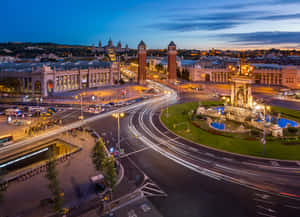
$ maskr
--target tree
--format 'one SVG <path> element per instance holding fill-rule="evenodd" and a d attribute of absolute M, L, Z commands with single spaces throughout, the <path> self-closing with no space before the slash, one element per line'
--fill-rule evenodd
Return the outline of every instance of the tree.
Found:
<path fill-rule="evenodd" d="M 7 186 L 7 182 L 6 184 L 3 180 L 3 177 L 5 173 L 4 171 L 0 169 L 0 205 L 2 201 L 3 203 L 3 196 L 4 198 L 3 194 L 5 190 L 6 192 Z"/>
<path fill-rule="evenodd" d="M 177 77 L 180 78 L 182 77 L 180 68 L 178 66 L 176 69 Z"/>
<path fill-rule="evenodd" d="M 121 85 L 125 84 L 125 82 L 123 78 L 120 78 L 119 82 Z"/>
<path fill-rule="evenodd" d="M 92 150 L 91 156 L 93 164 L 94 164 L 96 170 L 98 171 L 102 171 L 102 163 L 103 161 L 106 157 L 105 144 L 102 138 L 100 138 L 96 143 Z"/>
<path fill-rule="evenodd" d="M 102 164 L 102 168 L 103 168 L 102 172 L 104 176 L 104 179 L 106 186 L 113 190 L 117 180 L 117 174 L 115 166 L 115 161 L 113 157 L 107 157 L 103 160 Z"/>
<path fill-rule="evenodd" d="M 155 67 L 158 72 L 162 71 L 163 69 L 163 65 L 160 63 L 155 66 Z"/>
<path fill-rule="evenodd" d="M 299 131 L 298 130 L 296 127 L 292 127 L 288 126 L 288 128 L 287 128 L 289 133 L 294 134 L 295 134 Z"/>
<path fill-rule="evenodd" d="M 50 191 L 52 194 L 54 205 L 53 203 L 53 208 L 55 212 L 60 212 L 62 211 L 62 207 L 63 201 L 60 190 L 59 181 L 57 177 L 58 174 L 56 168 L 56 160 L 55 156 L 53 152 L 52 151 L 49 155 L 49 158 L 47 164 L 47 172 L 45 176 L 49 181 L 48 187 Z"/>

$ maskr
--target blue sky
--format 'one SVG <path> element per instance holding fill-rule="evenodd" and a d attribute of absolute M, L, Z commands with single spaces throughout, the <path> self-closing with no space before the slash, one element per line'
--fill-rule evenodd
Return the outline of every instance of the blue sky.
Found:
<path fill-rule="evenodd" d="M 50 1 L 42 0 L 1 0 L 1 9 L 0 18 L 1 22 L 0 35 L 0 42 L 16 41 L 21 42 L 49 42 L 86 45 L 97 44 L 100 39 L 104 45 L 110 37 L 116 44 L 120 39 L 123 44 L 129 43 L 129 47 L 135 48 L 142 38 L 149 48 L 165 48 L 172 39 L 179 48 L 207 49 L 212 48 L 232 48 L 236 49 L 281 47 L 282 48 L 300 48 L 300 0 L 265 0 L 261 1 L 251 0 L 233 0 L 229 1 L 217 0 L 118 0 L 111 1 L 103 0 L 54 0 Z"/>

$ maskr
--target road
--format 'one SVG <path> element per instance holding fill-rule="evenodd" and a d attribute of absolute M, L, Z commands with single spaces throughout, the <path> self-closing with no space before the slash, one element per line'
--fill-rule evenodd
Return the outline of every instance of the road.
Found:
<path fill-rule="evenodd" d="M 142 171 L 145 174 L 155 181 L 158 185 L 168 196 L 162 197 L 158 195 L 150 198 L 151 201 L 164 217 L 177 217 L 188 216 L 192 217 L 207 216 L 243 216 L 247 217 L 268 215 L 271 216 L 283 216 L 296 217 L 298 212 L 299 204 L 290 198 L 284 198 L 253 189 L 245 186 L 230 182 L 215 179 L 199 173 L 179 164 L 150 148 L 133 135 L 127 130 L 132 117 L 138 116 L 145 108 L 135 110 L 137 111 L 126 112 L 125 117 L 121 122 L 122 134 L 123 141 L 120 146 L 125 149 L 125 154 L 121 161 L 124 166 L 130 168 L 130 171 L 126 170 L 125 176 L 132 176 L 131 172 L 134 168 L 131 165 L 133 161 Z M 94 123 L 89 126 L 101 133 L 105 132 L 105 135 L 110 138 L 116 135 L 116 130 L 107 128 L 103 129 L 99 124 Z M 109 126 L 116 125 L 116 120 L 110 117 L 104 120 Z M 116 144 L 112 143 L 107 146 L 112 147 Z"/>
<path fill-rule="evenodd" d="M 277 217 L 298 217 L 300 210 L 300 202 L 292 198 L 277 194 L 271 193 L 269 188 L 263 190 L 257 188 L 258 184 L 271 187 L 271 190 L 278 188 L 295 192 L 299 189 L 299 181 L 300 173 L 291 173 L 290 168 L 295 168 L 299 170 L 298 165 L 293 162 L 278 166 L 289 169 L 275 168 L 270 161 L 249 162 L 241 164 L 246 159 L 229 157 L 185 141 L 168 132 L 159 124 L 158 117 L 160 108 L 166 106 L 166 95 L 160 100 L 154 99 L 91 117 L 83 122 L 77 122 L 78 111 L 63 113 L 62 117 L 66 117 L 66 125 L 62 128 L 32 139 L 30 143 L 82 125 L 86 125 L 96 130 L 104 139 L 108 148 L 116 146 L 116 129 L 117 123 L 111 114 L 115 112 L 125 112 L 125 117 L 121 121 L 121 146 L 125 151 L 125 155 L 120 159 L 125 169 L 125 176 L 115 194 L 116 198 L 134 191 L 139 185 L 139 179 L 142 174 L 148 177 L 168 196 L 163 196 L 159 194 L 148 197 L 162 215 L 168 217 L 213 217 L 217 216 L 248 217 L 258 216 Z M 181 97 L 180 102 L 195 100 L 195 96 L 188 95 Z M 28 144 L 29 141 L 23 141 L 14 145 L 14 148 Z M 175 96 L 168 103 L 178 103 Z M 197 100 L 208 99 L 197 95 Z M 252 186 L 242 180 L 256 184 Z"/>
<path fill-rule="evenodd" d="M 279 195 L 278 192 L 288 192 L 299 193 L 300 187 L 298 181 L 300 176 L 298 172 L 300 168 L 297 163 L 282 162 L 278 165 L 274 166 L 274 162 L 267 160 L 257 160 L 250 162 L 247 158 L 227 156 L 222 153 L 212 151 L 208 149 L 200 147 L 195 144 L 189 143 L 166 131 L 160 124 L 158 118 L 159 111 L 162 106 L 166 106 L 165 101 L 161 105 L 153 104 L 136 111 L 129 122 L 129 129 L 136 128 L 130 131 L 140 136 L 140 140 L 157 152 L 174 161 L 194 171 L 211 179 L 210 184 L 215 182 L 214 188 L 223 187 L 226 189 L 232 187 L 231 196 L 243 197 L 239 200 L 247 200 L 247 205 L 241 204 L 244 209 L 249 210 L 251 214 L 243 213 L 247 216 L 297 216 L 296 214 L 300 208 L 300 202 L 294 198 L 288 198 L 283 195 Z M 140 166 L 144 167 L 146 156 L 143 156 Z M 197 191 L 197 184 L 191 185 L 193 190 Z M 174 174 L 171 177 L 171 182 L 177 180 Z M 229 215 L 235 215 L 230 212 L 238 208 L 227 210 Z M 150 160 L 153 167 L 158 160 Z M 168 174 L 169 171 L 168 166 L 163 174 Z M 163 160 L 159 160 L 165 164 L 170 161 Z M 158 177 L 159 182 L 166 177 Z M 161 164 L 154 167 L 161 169 Z M 249 193 L 243 194 L 238 194 L 245 191 Z M 146 152 L 137 155 L 145 155 Z M 175 216 L 175 212 L 173 214 L 169 216 Z M 247 206 L 252 203 L 250 208 Z M 196 211 L 195 215 L 190 216 L 197 216 Z M 161 184 L 168 187 L 168 185 Z"/>

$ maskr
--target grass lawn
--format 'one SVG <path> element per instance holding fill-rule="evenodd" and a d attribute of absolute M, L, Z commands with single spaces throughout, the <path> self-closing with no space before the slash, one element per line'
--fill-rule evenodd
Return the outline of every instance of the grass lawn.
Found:
<path fill-rule="evenodd" d="M 169 107 L 169 116 L 167 121 L 166 110 L 164 110 L 161 116 L 162 122 L 172 131 L 181 136 L 200 144 L 219 149 L 231 152 L 236 153 L 260 157 L 263 157 L 262 150 L 263 152 L 263 144 L 259 141 L 252 141 L 246 140 L 239 138 L 233 138 L 220 135 L 212 134 L 200 128 L 195 127 L 191 122 L 189 118 L 189 111 L 194 110 L 198 107 L 198 102 L 191 102 L 193 103 L 188 103 L 176 105 Z M 284 145 L 278 140 L 273 141 L 267 141 L 265 147 L 266 153 L 265 157 L 269 158 L 273 158 L 289 160 L 300 160 L 300 145 Z M 296 112 L 292 110 L 288 109 L 289 110 L 283 109 L 291 113 L 286 114 L 290 114 L 295 115 L 299 113 L 299 121 L 300 119 L 300 112 Z M 185 131 L 189 125 L 190 132 Z M 174 129 L 174 124 L 177 124 L 175 128 Z"/>
<path fill-rule="evenodd" d="M 201 104 L 202 102 L 202 106 L 216 106 L 223 105 L 225 104 L 221 101 L 202 101 Z"/>
<path fill-rule="evenodd" d="M 286 108 L 275 106 L 271 106 L 271 108 L 272 112 L 276 112 L 279 113 L 285 117 L 290 118 L 288 119 L 294 120 L 300 122 L 300 111 L 298 111 Z"/>

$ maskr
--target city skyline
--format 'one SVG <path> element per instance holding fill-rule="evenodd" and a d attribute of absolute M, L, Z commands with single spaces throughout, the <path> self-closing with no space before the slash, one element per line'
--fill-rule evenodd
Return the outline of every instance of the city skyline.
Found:
<path fill-rule="evenodd" d="M 127 2 L 120 0 L 109 3 L 98 1 L 89 1 L 89 4 L 83 4 L 79 1 L 52 1 L 51 4 L 34 0 L 27 3 L 19 1 L 13 2 L 7 2 L 3 5 L 4 11 L 0 16 L 1 20 L 4 20 L 0 38 L 0 42 L 51 42 L 63 44 L 86 45 L 98 44 L 99 39 L 104 45 L 110 37 L 116 43 L 120 38 L 123 45 L 127 44 L 134 49 L 142 38 L 149 49 L 166 48 L 170 40 L 174 40 L 179 49 L 207 49 L 211 48 L 230 49 L 275 48 L 281 48 L 300 49 L 300 28 L 298 24 L 300 19 L 300 13 L 296 13 L 300 7 L 300 2 L 296 0 L 270 0 L 262 2 L 254 1 L 242 1 L 238 0 L 225 3 L 219 0 L 215 0 L 208 2 L 191 0 L 187 2 L 178 0 L 170 2 L 166 0 L 160 1 L 133 1 Z"/>

